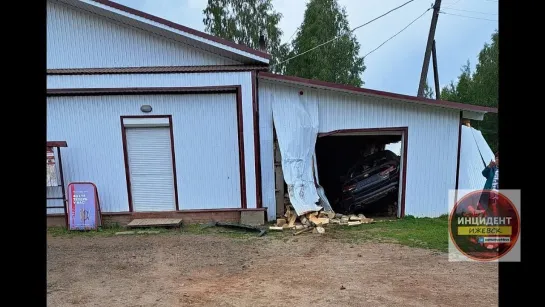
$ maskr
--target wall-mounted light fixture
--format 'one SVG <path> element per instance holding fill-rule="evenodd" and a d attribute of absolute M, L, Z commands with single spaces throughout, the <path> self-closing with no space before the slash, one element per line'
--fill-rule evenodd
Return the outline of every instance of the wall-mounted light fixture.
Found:
<path fill-rule="evenodd" d="M 140 108 L 141 111 L 147 113 L 151 112 L 152 111 L 152 107 L 149 105 L 142 105 Z"/>

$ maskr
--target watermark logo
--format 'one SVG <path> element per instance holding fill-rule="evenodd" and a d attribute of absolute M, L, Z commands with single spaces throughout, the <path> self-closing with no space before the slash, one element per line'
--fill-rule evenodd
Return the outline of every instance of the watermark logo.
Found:
<path fill-rule="evenodd" d="M 520 196 L 520 190 L 459 190 L 450 192 L 449 199 L 451 200 L 449 222 L 449 261 L 475 261 L 486 262 L 495 261 L 516 262 L 520 261 Z"/>

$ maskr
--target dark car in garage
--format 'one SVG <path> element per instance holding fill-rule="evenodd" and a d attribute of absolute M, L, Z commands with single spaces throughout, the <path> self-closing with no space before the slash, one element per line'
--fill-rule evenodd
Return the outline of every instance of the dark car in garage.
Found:
<path fill-rule="evenodd" d="M 361 159 L 349 169 L 345 176 L 341 177 L 342 185 L 342 195 L 340 203 L 340 209 L 346 213 L 351 213 L 363 210 L 387 196 L 398 192 L 400 176 L 400 157 L 391 151 L 387 150 L 382 150 L 369 155 Z"/>

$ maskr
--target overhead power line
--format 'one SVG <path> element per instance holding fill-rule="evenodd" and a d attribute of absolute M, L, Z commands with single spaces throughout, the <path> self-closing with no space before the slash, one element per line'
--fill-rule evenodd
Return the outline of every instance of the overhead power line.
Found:
<path fill-rule="evenodd" d="M 369 55 L 380 48 L 381 47 L 389 41 L 398 35 L 406 29 L 415 22 L 426 14 L 432 8 L 429 8 L 426 10 L 420 15 L 412 21 L 406 26 L 398 32 L 386 40 L 374 49 L 369 52 L 363 57 L 364 59 Z"/>
<path fill-rule="evenodd" d="M 462 0 L 458 0 L 454 2 L 450 4 L 449 4 L 445 7 L 443 8 L 447 9 L 445 8 L 450 8 L 452 7 L 461 1 Z"/>
<path fill-rule="evenodd" d="M 443 8 L 445 9 L 459 11 L 474 13 L 482 14 L 487 15 L 493 15 L 497 16 L 499 14 L 495 13 L 489 13 L 476 11 L 468 10 L 459 9 L 449 8 Z"/>
<path fill-rule="evenodd" d="M 343 36 L 353 32 L 358 29 L 371 23 L 381 18 L 402 7 L 414 1 L 415 0 L 409 0 L 403 4 L 367 22 L 361 25 L 356 27 L 344 34 L 338 36 L 312 48 L 305 51 L 287 59 L 283 61 L 277 63 L 271 66 L 272 67 L 286 62 L 303 55 L 309 52 L 327 44 Z"/>
<path fill-rule="evenodd" d="M 299 29 L 299 27 L 297 27 L 295 31 L 293 33 L 288 40 L 288 44 L 289 42 L 294 35 L 296 34 Z"/>
<path fill-rule="evenodd" d="M 496 22 L 498 22 L 498 20 L 482 18 L 478 17 L 469 16 L 457 14 L 449 13 L 441 11 L 440 13 L 448 15 L 457 16 L 468 18 L 483 20 L 491 21 Z"/>

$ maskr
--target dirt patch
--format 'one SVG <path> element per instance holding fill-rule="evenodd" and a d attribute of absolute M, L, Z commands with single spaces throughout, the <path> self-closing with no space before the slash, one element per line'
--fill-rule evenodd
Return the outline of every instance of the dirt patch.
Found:
<path fill-rule="evenodd" d="M 322 236 L 310 234 L 301 237 L 280 239 L 268 237 L 241 239 L 207 235 L 156 235 L 105 237 L 48 237 L 47 283 L 48 305 L 55 306 L 250 306 L 289 305 L 339 306 L 497 306 L 497 264 L 449 263 L 446 255 L 432 250 L 410 248 L 394 244 L 372 243 L 344 243 Z"/>

